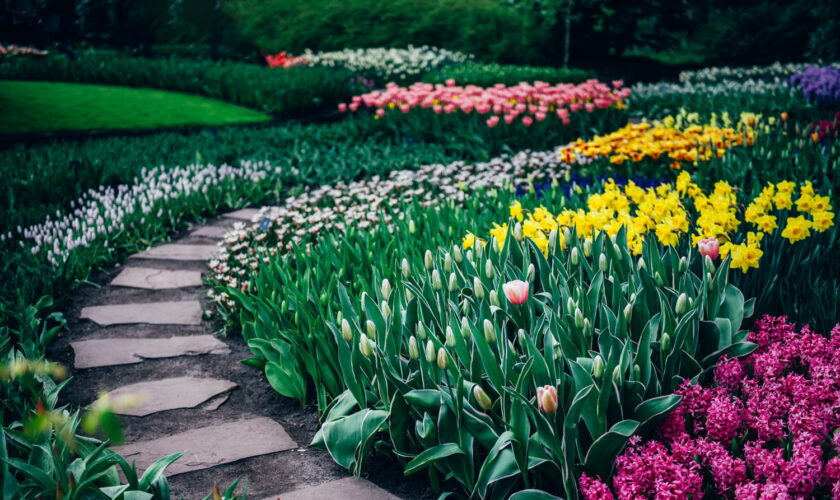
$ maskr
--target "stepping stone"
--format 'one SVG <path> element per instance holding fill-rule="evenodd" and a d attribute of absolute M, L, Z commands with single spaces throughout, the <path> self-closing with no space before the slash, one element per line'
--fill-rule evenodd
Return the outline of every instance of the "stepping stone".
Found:
<path fill-rule="evenodd" d="M 108 326 L 112 325 L 142 323 L 164 325 L 197 325 L 201 323 L 202 310 L 201 305 L 196 299 L 186 301 L 119 304 L 84 307 L 81 311 L 80 318 L 92 320 L 101 326 Z"/>
<path fill-rule="evenodd" d="M 364 479 L 353 477 L 349 477 L 328 482 L 312 487 L 302 489 L 266 498 L 265 500 L 319 500 L 329 498 L 339 498 L 343 500 L 401 500 L 383 489 Z"/>
<path fill-rule="evenodd" d="M 219 250 L 218 246 L 214 245 L 193 245 L 172 243 L 154 247 L 139 253 L 132 255 L 131 258 L 136 258 L 166 260 L 191 261 L 206 261 L 211 259 Z"/>
<path fill-rule="evenodd" d="M 196 335 L 165 338 L 120 338 L 87 340 L 70 343 L 75 353 L 74 368 L 79 369 L 140 363 L 145 359 L 151 359 L 208 354 L 225 354 L 230 353 L 227 345 L 212 335 Z"/>
<path fill-rule="evenodd" d="M 136 407 L 115 411 L 119 414 L 133 416 L 144 416 L 163 411 L 181 408 L 193 408 L 213 398 L 234 388 L 237 384 L 228 380 L 192 377 L 177 377 L 151 381 L 141 382 L 120 387 L 108 393 L 111 398 L 128 395 L 134 395 L 140 397 L 140 404 Z"/>
<path fill-rule="evenodd" d="M 228 232 L 232 229 L 228 227 L 214 226 L 202 226 L 195 230 L 190 234 L 193 236 L 199 236 L 209 238 L 219 239 L 224 238 L 227 232 Z"/>
<path fill-rule="evenodd" d="M 124 456 L 129 463 L 135 462 L 139 470 L 144 470 L 156 460 L 164 456 L 181 451 L 185 452 L 184 456 L 167 468 L 166 475 L 170 476 L 208 468 L 248 458 L 297 448 L 297 444 L 292 440 L 280 424 L 269 418 L 260 417 L 245 420 L 195 429 L 149 441 L 138 442 L 123 446 L 112 448 L 114 452 Z"/>
<path fill-rule="evenodd" d="M 202 285 L 201 272 L 197 271 L 177 270 L 165 270 L 141 267 L 126 267 L 110 284 L 113 286 L 117 286 L 157 290 L 197 286 Z"/>
<path fill-rule="evenodd" d="M 251 222 L 254 216 L 256 216 L 260 211 L 259 209 L 251 208 L 246 208 L 223 214 L 223 217 L 235 219 L 248 222 Z"/>

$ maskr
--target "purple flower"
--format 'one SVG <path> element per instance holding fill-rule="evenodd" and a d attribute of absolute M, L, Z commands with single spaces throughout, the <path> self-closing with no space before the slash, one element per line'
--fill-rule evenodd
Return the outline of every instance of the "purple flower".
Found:
<path fill-rule="evenodd" d="M 840 102 L 840 68 L 832 66 L 826 66 L 822 67 L 810 66 L 805 70 L 790 77 L 788 81 L 794 85 L 799 86 L 806 98 L 814 100 L 823 105 L 830 105 L 834 103 Z"/>

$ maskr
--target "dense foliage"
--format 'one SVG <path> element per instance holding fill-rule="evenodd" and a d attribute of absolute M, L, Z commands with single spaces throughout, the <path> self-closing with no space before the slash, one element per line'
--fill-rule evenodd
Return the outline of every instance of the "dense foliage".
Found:
<path fill-rule="evenodd" d="M 304 116 L 333 108 L 335 103 L 346 98 L 364 87 L 352 81 L 352 73 L 332 68 L 300 67 L 290 71 L 275 71 L 264 66 L 239 62 L 168 58 L 159 59 L 131 57 L 115 52 L 91 50 L 81 52 L 74 57 L 53 53 L 47 56 L 35 58 L 21 57 L 0 61 L 0 79 L 55 81 L 109 84 L 136 87 L 149 87 L 198 94 L 265 111 L 284 117 Z"/>

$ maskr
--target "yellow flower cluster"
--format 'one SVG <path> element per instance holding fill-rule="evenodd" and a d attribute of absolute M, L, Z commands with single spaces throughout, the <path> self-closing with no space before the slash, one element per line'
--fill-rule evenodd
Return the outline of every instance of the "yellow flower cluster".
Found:
<path fill-rule="evenodd" d="M 708 123 L 701 123 L 698 113 L 688 113 L 683 110 L 679 114 L 655 121 L 630 124 L 605 136 L 596 136 L 588 142 L 580 139 L 561 149 L 559 153 L 564 162 L 571 162 L 578 154 L 589 158 L 608 157 L 611 163 L 620 165 L 628 161 L 637 162 L 647 159 L 669 159 L 671 168 L 680 169 L 683 163 L 697 164 L 724 155 L 727 150 L 737 146 L 753 145 L 756 137 L 756 128 L 763 117 L 752 113 L 742 113 L 737 123 L 733 123 L 726 112 L 719 117 L 713 113 Z"/>
<path fill-rule="evenodd" d="M 689 174 L 682 172 L 675 183 L 663 183 L 654 188 L 642 189 L 631 181 L 621 188 L 612 179 L 605 183 L 603 191 L 589 195 L 586 201 L 586 209 L 566 209 L 555 215 L 543 206 L 527 212 L 517 200 L 510 206 L 510 217 L 517 223 L 512 234 L 532 240 L 547 255 L 550 233 L 567 227 L 576 229 L 579 235 L 586 236 L 602 230 L 612 236 L 625 226 L 630 251 L 636 255 L 641 254 L 645 238 L 651 234 L 664 246 L 676 246 L 683 236 L 691 235 L 693 247 L 702 239 L 717 238 L 722 256 L 731 255 L 733 267 L 745 272 L 750 268 L 757 268 L 763 253 L 761 243 L 764 236 L 774 232 L 783 224 L 782 237 L 794 243 L 809 237 L 811 229 L 821 233 L 834 225 L 829 197 L 815 194 L 811 182 L 803 184 L 795 201 L 796 184 L 786 181 L 768 185 L 747 207 L 740 219 L 736 193 L 727 182 L 718 182 L 709 194 L 691 181 Z M 496 224 L 489 232 L 501 249 L 509 233 L 508 224 Z M 468 249 L 481 239 L 470 233 L 463 239 L 463 246 Z M 737 237 L 743 223 L 749 224 L 745 235 Z M 792 216 L 795 205 L 798 216 Z M 558 242 L 564 244 L 563 237 Z"/>

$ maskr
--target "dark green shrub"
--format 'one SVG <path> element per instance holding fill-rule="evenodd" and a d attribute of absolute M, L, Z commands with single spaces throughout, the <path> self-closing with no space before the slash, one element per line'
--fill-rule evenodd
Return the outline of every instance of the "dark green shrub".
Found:
<path fill-rule="evenodd" d="M 121 85 L 135 87 L 149 87 L 203 95 L 288 117 L 305 115 L 333 108 L 336 103 L 346 99 L 358 90 L 351 84 L 352 72 L 330 68 L 295 67 L 288 70 L 238 62 L 169 58 L 157 59 L 129 57 L 114 51 L 83 51 L 76 59 L 57 54 L 41 58 L 15 58 L 0 63 L 0 79 L 56 81 Z"/>
<path fill-rule="evenodd" d="M 528 24 L 528 19 L 513 8 L 495 0 L 313 0 L 294 2 L 283 0 L 235 0 L 226 3 L 226 9 L 237 21 L 242 32 L 263 50 L 271 52 L 286 51 L 298 53 L 307 48 L 315 50 L 338 50 L 346 48 L 375 47 L 403 47 L 407 45 L 429 45 L 470 53 L 493 60 L 509 62 L 530 60 L 534 55 L 529 50 L 529 41 L 533 36 Z"/>

